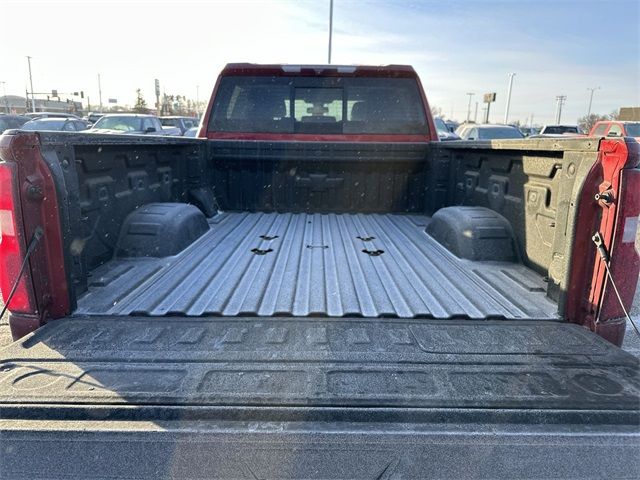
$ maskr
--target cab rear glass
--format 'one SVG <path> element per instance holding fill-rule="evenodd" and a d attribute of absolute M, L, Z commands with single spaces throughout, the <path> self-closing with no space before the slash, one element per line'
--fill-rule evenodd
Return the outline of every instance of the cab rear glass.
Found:
<path fill-rule="evenodd" d="M 207 130 L 221 132 L 315 134 L 344 134 L 427 135 L 428 130 L 425 112 L 416 79 L 408 78 L 299 77 L 266 76 L 226 76 L 221 79 L 217 92 Z"/>

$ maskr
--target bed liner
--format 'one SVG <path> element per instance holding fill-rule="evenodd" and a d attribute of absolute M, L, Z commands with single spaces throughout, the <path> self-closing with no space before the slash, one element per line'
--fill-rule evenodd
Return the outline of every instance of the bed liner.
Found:
<path fill-rule="evenodd" d="M 557 319 L 557 305 L 546 297 L 546 285 L 542 276 L 521 264 L 506 262 L 476 262 L 457 258 L 424 231 L 430 217 L 414 215 L 364 214 L 245 213 L 221 213 L 210 220 L 210 230 L 178 255 L 164 258 L 120 258 L 110 261 L 94 270 L 89 280 L 89 289 L 78 301 L 78 314 L 143 315 L 184 315 L 325 316 L 461 318 Z"/>

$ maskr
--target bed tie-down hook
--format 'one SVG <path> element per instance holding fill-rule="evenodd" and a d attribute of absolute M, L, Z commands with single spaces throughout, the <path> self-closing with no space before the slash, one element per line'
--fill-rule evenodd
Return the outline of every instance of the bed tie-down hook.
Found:
<path fill-rule="evenodd" d="M 626 318 L 632 325 L 637 335 L 640 336 L 640 331 L 626 309 L 620 295 L 612 275 L 610 268 L 610 257 L 607 251 L 602 237 L 600 232 L 596 232 L 592 237 L 593 242 L 596 246 L 598 253 L 604 264 L 609 278 L 617 298 Z M 600 312 L 599 311 L 596 319 L 596 323 L 599 323 Z"/>

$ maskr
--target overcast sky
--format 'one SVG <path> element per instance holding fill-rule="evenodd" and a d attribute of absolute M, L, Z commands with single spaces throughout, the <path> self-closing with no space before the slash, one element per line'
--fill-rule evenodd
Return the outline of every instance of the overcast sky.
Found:
<path fill-rule="evenodd" d="M 490 120 L 497 123 L 503 119 L 509 72 L 515 72 L 510 119 L 523 121 L 533 114 L 535 123 L 553 122 L 556 95 L 567 95 L 562 121 L 573 121 L 586 113 L 590 87 L 601 87 L 595 94 L 592 111 L 605 114 L 622 106 L 640 106 L 640 0 L 518 0 L 416 1 L 334 0 L 333 64 L 412 64 L 420 75 L 431 104 L 440 107 L 447 118 L 466 119 L 468 92 L 474 92 L 472 118 L 476 100 L 485 92 L 498 92 Z M 117 1 L 58 1 L 0 0 L 0 81 L 5 81 L 7 94 L 23 95 L 28 82 L 26 54 L 31 56 L 35 92 L 84 90 L 94 104 L 98 102 L 97 74 L 101 73 L 103 102 L 114 97 L 122 104 L 133 104 L 136 88 L 141 88 L 149 105 L 154 103 L 154 78 L 159 78 L 163 91 L 195 98 L 198 84 L 201 101 L 209 96 L 219 69 L 228 62 L 293 63 L 327 63 L 329 0 L 299 1 Z"/>

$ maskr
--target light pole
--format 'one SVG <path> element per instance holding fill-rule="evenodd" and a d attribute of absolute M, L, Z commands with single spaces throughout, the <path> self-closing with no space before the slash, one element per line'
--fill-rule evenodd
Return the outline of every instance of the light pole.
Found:
<path fill-rule="evenodd" d="M 6 95 L 6 82 L 4 81 L 0 81 L 3 87 L 3 94 L 5 105 L 5 110 L 8 115 L 9 112 L 9 108 L 8 99 Z"/>
<path fill-rule="evenodd" d="M 331 64 L 332 48 L 332 36 L 333 14 L 333 0 L 330 0 L 329 24 L 329 29 L 328 50 L 328 64 Z"/>
<path fill-rule="evenodd" d="M 509 73 L 509 82 L 508 89 L 506 106 L 504 118 L 504 125 L 508 124 L 508 118 L 510 106 L 512 89 L 513 81 L 513 77 L 517 74 L 515 73 Z"/>
<path fill-rule="evenodd" d="M 472 98 L 475 94 L 471 92 L 469 92 L 465 94 L 469 96 L 468 104 L 468 108 L 466 122 L 468 123 L 470 120 L 471 108 L 471 104 Z"/>
<path fill-rule="evenodd" d="M 591 88 L 587 88 L 587 90 L 590 90 L 590 98 L 588 107 L 587 118 L 587 122 L 590 115 L 592 107 L 592 103 L 594 94 L 594 91 L 597 90 L 601 89 L 600 85 L 596 87 Z"/>
<path fill-rule="evenodd" d="M 200 118 L 199 101 L 199 85 L 196 85 L 196 115 L 198 119 Z"/>
<path fill-rule="evenodd" d="M 562 107 L 566 100 L 566 95 L 558 95 L 560 96 L 556 96 L 556 124 L 559 125 L 561 121 Z"/>
<path fill-rule="evenodd" d="M 33 85 L 32 79 L 31 62 L 31 56 L 26 56 L 26 57 L 28 61 L 28 65 L 30 84 L 31 90 L 32 108 L 32 112 L 35 113 L 36 112 L 35 101 Z"/>
<path fill-rule="evenodd" d="M 98 78 L 99 96 L 99 101 L 100 111 L 102 114 L 103 110 L 102 96 L 101 87 L 101 77 L 99 72 L 98 74 Z"/>

